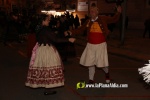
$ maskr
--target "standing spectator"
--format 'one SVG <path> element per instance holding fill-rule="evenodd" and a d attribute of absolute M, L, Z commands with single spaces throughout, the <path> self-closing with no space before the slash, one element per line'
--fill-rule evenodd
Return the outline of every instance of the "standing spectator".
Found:
<path fill-rule="evenodd" d="M 53 29 L 53 30 L 55 34 L 58 38 L 63 38 L 65 37 L 61 35 L 64 35 L 60 32 L 62 32 L 60 27 L 60 23 L 61 25 L 59 18 L 56 22 L 56 24 L 54 28 Z M 61 57 L 62 57 L 62 56 L 64 52 L 65 51 L 61 48 L 64 48 L 63 45 L 64 44 L 66 43 L 55 43 L 55 47 L 56 47 Z"/>
<path fill-rule="evenodd" d="M 90 8 L 90 12 L 91 18 L 86 21 L 82 26 L 77 29 L 73 30 L 72 31 L 73 34 L 77 33 L 81 33 L 85 30 L 87 30 L 87 40 L 88 42 L 84 51 L 80 59 L 80 64 L 84 66 L 87 66 L 89 70 L 89 83 L 94 83 L 95 66 L 102 69 L 105 73 L 105 77 L 106 83 L 109 83 L 110 81 L 109 72 L 108 65 L 109 67 L 108 59 L 107 48 L 106 39 L 107 35 L 111 32 L 108 29 L 107 24 L 113 23 L 118 21 L 120 16 L 121 11 L 121 7 L 119 6 L 118 5 L 117 12 L 113 17 L 107 16 L 99 16 L 98 14 L 99 12 L 97 7 L 92 7 Z"/>
<path fill-rule="evenodd" d="M 77 14 L 74 20 L 74 24 L 76 30 L 80 25 L 79 18 Z"/>
<path fill-rule="evenodd" d="M 147 19 L 146 19 L 144 23 L 145 29 L 144 28 L 143 38 L 145 38 L 145 36 L 148 30 L 149 36 L 150 39 L 150 18 L 149 18 Z"/>
<path fill-rule="evenodd" d="M 37 43 L 33 49 L 28 72 L 27 79 L 25 83 L 25 85 L 30 87 L 33 88 L 38 88 L 42 87 L 46 89 L 44 93 L 44 95 L 51 95 L 56 93 L 56 91 L 51 91 L 50 92 L 51 88 L 63 86 L 64 85 L 64 81 L 63 66 L 61 59 L 58 53 L 56 48 L 54 47 L 53 43 L 58 42 L 58 43 L 63 42 L 73 42 L 76 40 L 73 38 L 66 39 L 62 38 L 57 38 L 54 32 L 49 27 L 50 18 L 48 15 L 42 14 L 39 19 L 40 23 L 41 24 L 37 27 L 36 32 Z"/>
<path fill-rule="evenodd" d="M 11 41 L 20 42 L 19 37 L 19 25 L 18 16 L 16 12 L 12 12 L 10 15 L 10 19 L 9 17 L 7 21 L 6 33 L 4 35 L 4 42 L 3 40 L 4 45 L 7 45 L 7 42 L 13 42 Z"/>
<path fill-rule="evenodd" d="M 73 43 L 68 43 L 66 47 L 67 55 L 67 57 L 75 57 L 76 55 L 75 44 Z M 69 30 L 64 33 L 69 35 L 66 36 L 66 38 L 71 38 L 72 37 L 71 34 L 72 27 L 69 27 Z"/>
<path fill-rule="evenodd" d="M 60 38 L 67 38 L 65 36 L 64 33 L 66 31 L 69 29 L 69 24 L 68 23 L 67 17 L 63 15 L 61 16 L 61 18 L 60 18 L 60 28 L 59 28 L 60 30 L 59 31 L 61 32 L 59 33 Z M 62 59 L 65 62 L 67 61 L 68 58 L 68 54 L 67 54 L 67 47 L 68 47 L 68 43 L 61 43 L 59 44 L 59 47 L 60 48 L 59 51 L 60 51 L 60 55 L 61 55 Z M 68 14 L 67 14 L 68 15 Z M 60 50 L 61 50 L 61 51 Z"/>
<path fill-rule="evenodd" d="M 85 20 L 89 19 L 89 17 L 86 13 L 84 18 Z"/>
<path fill-rule="evenodd" d="M 73 30 L 74 18 L 73 14 L 72 12 L 68 20 L 69 24 L 69 29 L 71 27 Z"/>

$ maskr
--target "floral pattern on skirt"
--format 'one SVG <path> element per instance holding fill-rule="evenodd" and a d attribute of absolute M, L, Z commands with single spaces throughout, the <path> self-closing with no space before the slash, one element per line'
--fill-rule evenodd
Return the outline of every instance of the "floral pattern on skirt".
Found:
<path fill-rule="evenodd" d="M 25 85 L 30 87 L 35 88 L 41 87 L 50 88 L 62 86 L 64 85 L 64 81 L 63 66 L 61 59 L 56 49 L 52 46 L 46 45 L 47 46 L 42 45 L 40 46 L 39 47 L 38 42 L 33 49 L 32 54 L 32 56 L 30 61 L 28 73 L 27 77 L 27 81 L 26 81 Z"/>

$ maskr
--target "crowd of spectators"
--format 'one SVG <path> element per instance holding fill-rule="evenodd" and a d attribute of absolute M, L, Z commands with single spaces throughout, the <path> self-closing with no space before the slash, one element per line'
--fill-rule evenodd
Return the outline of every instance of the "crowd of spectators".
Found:
<path fill-rule="evenodd" d="M 0 15 L 4 16 L 1 18 L 1 28 L 2 26 L 4 30 L 2 34 L 3 39 L 2 40 L 5 46 L 8 43 L 14 41 L 20 43 L 21 43 L 27 40 L 29 41 L 27 37 L 32 34 L 35 34 L 36 32 L 35 27 L 39 24 L 38 22 L 39 14 L 34 14 L 34 13 L 29 15 L 25 15 L 15 12 L 11 12 L 10 14 L 6 14 L 4 13 Z M 63 15 L 59 16 L 55 16 L 51 15 L 51 20 L 49 24 L 49 27 L 54 30 L 58 37 L 63 38 L 63 37 L 67 38 L 71 37 L 71 35 L 69 35 L 66 37 L 65 37 L 64 32 L 69 30 L 76 29 L 84 23 L 89 17 L 90 16 L 85 15 L 85 18 L 83 18 L 80 20 L 77 14 L 74 17 L 73 13 L 65 12 Z M 61 55 L 62 55 L 62 59 L 65 61 L 67 60 L 68 51 L 65 49 L 71 50 L 71 52 L 74 52 L 74 53 L 68 55 L 73 55 L 74 57 L 75 53 L 75 50 L 73 49 L 67 49 L 70 48 L 74 48 L 74 44 L 70 43 L 59 43 L 61 44 L 56 44 L 56 46 Z M 113 27 L 116 25 L 112 24 L 114 25 L 108 25 L 108 28 L 111 30 L 109 31 L 113 31 Z M 86 36 L 86 30 L 83 34 L 83 36 Z M 68 34 L 70 34 L 69 31 Z"/>
<path fill-rule="evenodd" d="M 3 43 L 5 46 L 10 42 L 16 42 L 21 43 L 25 41 L 30 41 L 28 36 L 29 36 L 36 33 L 36 27 L 39 23 L 38 19 L 40 15 L 38 14 L 31 14 L 30 16 L 19 14 L 21 13 L 14 12 L 9 13 L 11 14 L 6 14 L 2 15 L 5 17 L 1 18 L 2 22 L 2 24 L 1 25 L 5 28 L 3 28 L 4 30 L 2 34 L 2 38 Z M 65 12 L 65 14 L 60 16 L 55 16 L 51 15 L 51 20 L 49 24 L 49 27 L 56 33 L 58 37 L 63 38 L 63 37 L 68 38 L 72 36 L 68 35 L 68 37 L 65 37 L 64 32 L 73 29 L 78 28 L 80 25 L 80 21 L 78 15 L 75 15 L 74 17 L 73 13 Z M 56 44 L 56 46 L 58 50 L 62 56 L 62 58 L 65 62 L 67 59 L 68 51 L 66 50 L 71 50 L 72 54 L 68 54 L 74 56 L 75 56 L 75 50 L 73 49 L 67 49 L 70 48 L 74 48 L 74 44 L 72 43 L 59 43 L 61 44 Z M 3 19 L 4 18 L 6 19 Z M 69 35 L 69 32 L 68 33 Z M 32 43 L 32 40 L 31 41 Z"/>

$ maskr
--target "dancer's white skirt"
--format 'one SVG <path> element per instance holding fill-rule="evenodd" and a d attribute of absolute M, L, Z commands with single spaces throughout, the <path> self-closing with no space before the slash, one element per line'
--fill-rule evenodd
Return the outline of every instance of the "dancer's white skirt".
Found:
<path fill-rule="evenodd" d="M 95 65 L 98 67 L 107 67 L 109 66 L 108 59 L 107 46 L 106 42 L 104 42 L 100 44 L 93 44 L 87 43 L 86 47 L 81 57 L 80 62 L 81 65 L 89 67 Z"/>
<path fill-rule="evenodd" d="M 33 49 L 32 54 L 32 56 L 30 62 L 27 78 L 27 80 L 25 84 L 27 86 L 34 88 L 42 87 L 46 88 L 50 88 L 62 86 L 64 85 L 64 81 L 63 66 L 61 59 L 55 47 L 47 45 L 46 46 L 42 45 L 40 47 L 37 43 Z"/>

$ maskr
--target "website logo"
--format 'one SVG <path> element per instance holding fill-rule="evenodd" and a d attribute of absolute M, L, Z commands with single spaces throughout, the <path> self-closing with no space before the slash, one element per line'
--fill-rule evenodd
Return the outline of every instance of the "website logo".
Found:
<path fill-rule="evenodd" d="M 78 89 L 81 88 L 85 88 L 86 84 L 85 82 L 78 82 L 76 85 L 77 90 Z"/>
<path fill-rule="evenodd" d="M 89 88 L 128 88 L 128 84 L 124 84 L 110 83 L 106 83 L 108 84 L 104 83 L 97 83 L 91 84 L 87 84 L 84 82 L 78 82 L 76 85 L 77 90 L 78 89 Z"/>

